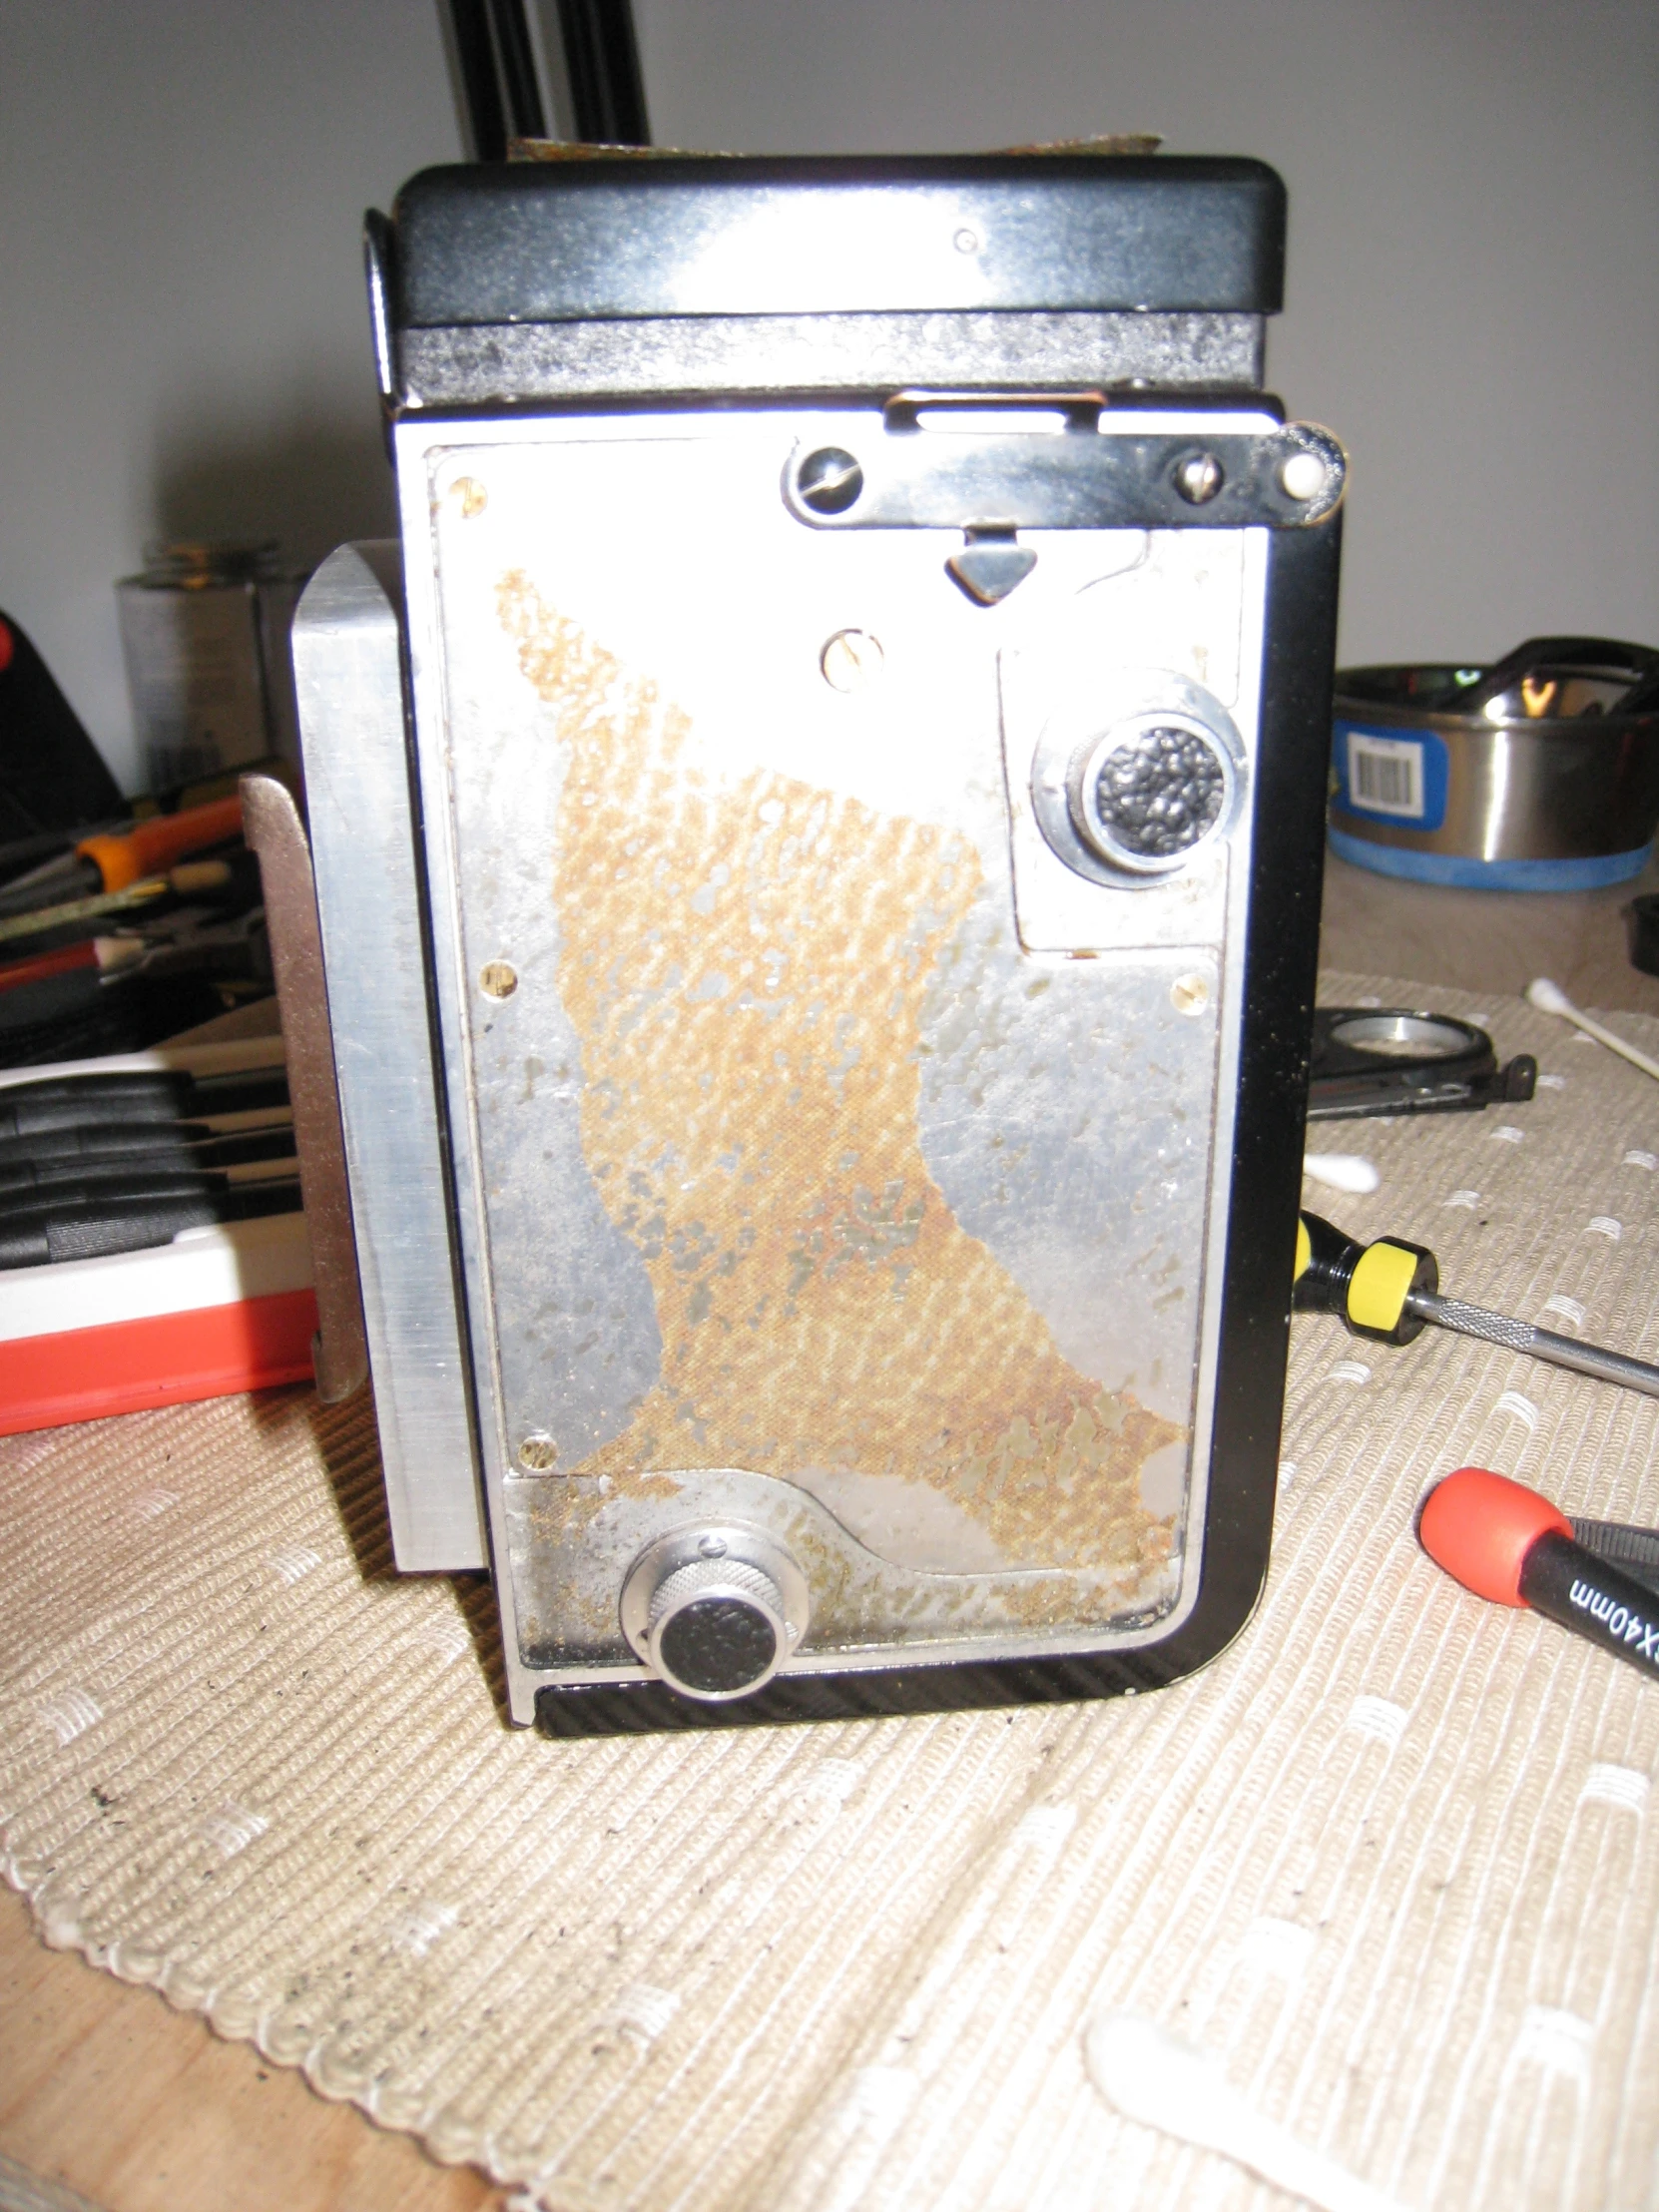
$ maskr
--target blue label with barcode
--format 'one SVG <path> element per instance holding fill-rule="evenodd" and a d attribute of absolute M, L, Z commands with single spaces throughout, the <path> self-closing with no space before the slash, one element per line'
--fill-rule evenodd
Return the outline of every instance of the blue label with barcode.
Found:
<path fill-rule="evenodd" d="M 1448 754 L 1442 739 L 1427 730 L 1406 733 L 1397 728 L 1375 727 L 1339 720 L 1335 724 L 1333 758 L 1339 808 L 1355 816 L 1426 831 L 1442 827 L 1447 804 Z"/>

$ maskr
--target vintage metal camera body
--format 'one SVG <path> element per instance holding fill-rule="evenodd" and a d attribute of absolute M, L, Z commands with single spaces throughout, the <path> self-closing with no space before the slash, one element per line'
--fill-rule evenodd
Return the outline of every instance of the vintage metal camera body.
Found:
<path fill-rule="evenodd" d="M 372 290 L 401 502 L 408 716 L 400 671 L 399 590 L 381 554 L 343 550 L 312 583 L 295 634 L 311 832 L 356 1251 L 399 1564 L 495 1567 L 513 1713 L 561 1733 L 802 1718 L 1127 1691 L 1171 1680 L 1219 1650 L 1248 1616 L 1265 1573 L 1282 1398 L 1319 898 L 1342 452 L 1260 393 L 1261 318 L 1278 304 L 1283 193 L 1255 163 L 1014 156 L 906 162 L 595 161 L 420 177 L 371 236 Z"/>

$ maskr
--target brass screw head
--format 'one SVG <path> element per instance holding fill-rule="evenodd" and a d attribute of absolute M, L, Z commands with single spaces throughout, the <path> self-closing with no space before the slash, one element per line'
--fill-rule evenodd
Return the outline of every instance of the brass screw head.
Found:
<path fill-rule="evenodd" d="M 826 681 L 838 693 L 851 694 L 865 687 L 881 670 L 884 658 L 880 643 L 869 633 L 854 628 L 835 632 L 824 646 L 821 655 L 821 671 Z"/>

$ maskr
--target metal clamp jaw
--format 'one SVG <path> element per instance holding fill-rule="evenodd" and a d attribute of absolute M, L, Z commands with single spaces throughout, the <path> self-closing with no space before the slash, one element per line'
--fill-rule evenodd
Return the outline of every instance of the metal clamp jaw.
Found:
<path fill-rule="evenodd" d="M 295 1152 L 311 1255 L 319 1328 L 312 1345 L 318 1396 L 325 1405 L 343 1402 L 368 1380 L 368 1356 L 349 1196 L 311 852 L 293 793 L 273 775 L 256 773 L 241 778 L 245 835 L 260 862 L 274 972 L 287 1054 Z"/>

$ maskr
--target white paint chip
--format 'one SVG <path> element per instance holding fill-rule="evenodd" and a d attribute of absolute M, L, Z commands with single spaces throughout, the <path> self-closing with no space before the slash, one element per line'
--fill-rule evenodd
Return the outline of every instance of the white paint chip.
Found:
<path fill-rule="evenodd" d="M 1557 1073 L 1547 1073 L 1538 1075 L 1535 1082 L 1539 1089 L 1560 1090 L 1565 1088 L 1569 1080 L 1567 1076 Z"/>
<path fill-rule="evenodd" d="M 1298 1462 L 1291 1460 L 1282 1460 L 1278 1467 L 1278 1479 L 1281 1486 L 1288 1486 L 1297 1479 L 1299 1468 Z"/>
<path fill-rule="evenodd" d="M 1347 1382 L 1360 1386 L 1371 1381 L 1372 1371 L 1368 1365 L 1356 1360 L 1348 1360 L 1336 1364 L 1328 1373 L 1327 1380 Z"/>
<path fill-rule="evenodd" d="M 1042 1852 L 1056 1852 L 1063 1846 L 1076 1825 L 1077 1813 L 1075 1805 L 1067 1803 L 1036 1806 L 1023 1814 L 1016 1825 L 1013 1840 L 1016 1844 Z"/>
<path fill-rule="evenodd" d="M 1521 1421 L 1531 1433 L 1535 1430 L 1539 1415 L 1538 1408 L 1535 1403 L 1518 1391 L 1506 1390 L 1494 1401 L 1493 1414 L 1508 1414 Z"/>
<path fill-rule="evenodd" d="M 86 1690 L 75 1687 L 41 1703 L 37 1709 L 38 1722 L 54 1734 L 60 1748 L 65 1747 L 103 1719 L 102 1709 Z"/>
<path fill-rule="evenodd" d="M 296 1545 L 286 1547 L 273 1555 L 267 1563 L 283 1584 L 291 1586 L 321 1564 L 320 1556 L 306 1547 Z"/>
<path fill-rule="evenodd" d="M 148 1520 L 156 1518 L 180 1502 L 179 1494 L 165 1488 L 158 1487 L 138 1493 L 130 1502 L 130 1509 L 139 1519 Z"/>
<path fill-rule="evenodd" d="M 1594 2031 L 1592 2022 L 1563 2009 L 1541 2005 L 1528 2005 L 1511 2052 L 1515 2062 L 1531 2061 L 1547 2072 L 1571 2077 L 1582 2087 L 1588 2086 Z"/>
<path fill-rule="evenodd" d="M 855 1761 L 830 1757 L 820 1760 L 803 1786 L 803 1796 L 840 1806 L 854 1792 L 863 1776 L 863 1767 Z"/>
<path fill-rule="evenodd" d="M 1575 1327 L 1581 1327 L 1586 1317 L 1586 1309 L 1578 1302 L 1562 1294 L 1554 1294 L 1543 1303 L 1542 1312 L 1563 1319 Z"/>
<path fill-rule="evenodd" d="M 876 2064 L 860 2068 L 850 2077 L 842 2102 L 842 2115 L 863 2135 L 877 2142 L 886 2142 L 894 2135 L 913 2102 L 919 2085 L 915 2076 L 901 2067 Z"/>
<path fill-rule="evenodd" d="M 390 1941 L 396 1949 L 415 1958 L 423 1958 L 439 1938 L 457 1922 L 458 1914 L 454 1908 L 441 1904 L 422 1904 L 408 1909 L 393 1921 L 388 1932 Z"/>
<path fill-rule="evenodd" d="M 1473 1189 L 1460 1189 L 1453 1192 L 1442 1204 L 1447 1208 L 1463 1208 L 1472 1210 L 1479 1204 L 1480 1193 Z"/>
<path fill-rule="evenodd" d="M 216 1810 L 203 1816 L 195 1825 L 195 1834 L 228 1860 L 237 1856 L 269 1829 L 269 1820 L 227 1798 Z"/>
<path fill-rule="evenodd" d="M 1408 1710 L 1394 1702 L 1373 1695 L 1363 1695 L 1355 1699 L 1346 1723 L 1347 1728 L 1361 1735 L 1383 1744 L 1391 1752 L 1397 1747 L 1409 1718 Z"/>
<path fill-rule="evenodd" d="M 1650 1776 L 1643 1771 L 1614 1764 L 1597 1763 L 1592 1765 L 1579 1793 L 1578 1804 L 1601 1803 L 1640 1815 L 1644 1809 L 1651 1788 Z"/>
<path fill-rule="evenodd" d="M 471 1640 L 467 1627 L 461 1621 L 439 1621 L 424 1626 L 409 1639 L 411 1643 L 437 1652 L 442 1664 L 447 1666 L 461 1657 L 469 1647 Z"/>
<path fill-rule="evenodd" d="M 1500 1125 L 1490 1132 L 1491 1141 L 1512 1144 L 1524 1143 L 1524 1131 L 1511 1125 Z"/>
<path fill-rule="evenodd" d="M 1259 1917 L 1251 1923 L 1239 1947 L 1240 1962 L 1253 1970 L 1275 1977 L 1288 1985 L 1301 1979 L 1317 1942 L 1314 1932 L 1297 1924 L 1272 1917 Z"/>
<path fill-rule="evenodd" d="M 642 1981 L 624 1985 L 604 2021 L 648 2044 L 665 2031 L 680 2008 L 681 2000 L 678 1993 Z"/>
<path fill-rule="evenodd" d="M 1623 1154 L 1621 1164 L 1636 1167 L 1650 1173 L 1659 1168 L 1659 1157 L 1648 1151 L 1633 1148 Z"/>
<path fill-rule="evenodd" d="M 1612 1217 L 1599 1216 L 1591 1218 L 1584 1233 L 1605 1236 L 1610 1242 L 1619 1242 L 1622 1237 L 1622 1224 Z"/>

